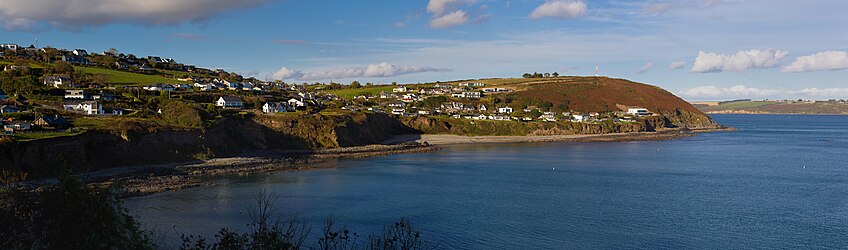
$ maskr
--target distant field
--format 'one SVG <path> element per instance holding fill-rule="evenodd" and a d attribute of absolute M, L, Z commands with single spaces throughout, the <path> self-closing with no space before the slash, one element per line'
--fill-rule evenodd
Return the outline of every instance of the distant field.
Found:
<path fill-rule="evenodd" d="M 356 96 L 362 95 L 362 93 L 370 93 L 373 95 L 378 95 L 382 92 L 392 92 L 392 89 L 396 86 L 388 85 L 380 85 L 382 86 L 366 87 L 354 89 L 331 90 L 325 92 L 339 96 L 343 98 L 352 98 Z"/>
<path fill-rule="evenodd" d="M 172 79 L 156 75 L 149 75 L 105 69 L 100 68 L 76 66 L 75 68 L 83 71 L 84 73 L 98 75 L 107 75 L 107 82 L 111 84 L 126 85 L 147 85 L 161 83 L 185 83 L 174 79 Z"/>
<path fill-rule="evenodd" d="M 702 106 L 698 108 L 704 112 L 709 113 L 726 113 L 730 112 L 739 113 L 764 113 L 787 114 L 848 114 L 848 104 L 820 102 L 816 103 L 785 103 L 770 101 L 752 101 L 748 102 L 738 102 L 706 107 Z"/>

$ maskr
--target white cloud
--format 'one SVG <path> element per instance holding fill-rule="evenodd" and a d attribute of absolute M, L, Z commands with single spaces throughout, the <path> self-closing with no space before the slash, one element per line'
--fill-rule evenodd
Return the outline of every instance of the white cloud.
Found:
<path fill-rule="evenodd" d="M 440 16 L 449 11 L 454 10 L 457 6 L 464 5 L 469 5 L 473 4 L 477 2 L 477 0 L 429 0 L 427 7 L 427 12 Z"/>
<path fill-rule="evenodd" d="M 318 80 L 331 80 L 355 78 L 383 78 L 409 74 L 429 72 L 443 72 L 450 71 L 449 69 L 429 67 L 413 66 L 401 66 L 385 63 L 374 64 L 363 67 L 356 67 L 346 68 L 324 71 L 305 72 L 294 70 L 284 67 L 267 77 L 276 80 L 303 80 L 307 81 Z"/>
<path fill-rule="evenodd" d="M 0 0 L 0 19 L 7 28 L 21 29 L 30 28 L 40 22 L 47 23 L 59 27 L 72 28 L 113 23 L 139 23 L 148 25 L 173 24 L 206 19 L 225 11 L 240 8 L 253 7 L 263 3 L 268 0 L 243 0 L 237 1 L 223 0 L 92 0 Z"/>
<path fill-rule="evenodd" d="M 775 49 L 759 50 L 740 51 L 733 55 L 727 55 L 712 53 L 708 53 L 700 51 L 690 72 L 697 73 L 711 73 L 727 71 L 732 71 L 741 72 L 756 68 L 771 68 L 779 66 L 782 60 L 787 56 L 789 52 Z"/>
<path fill-rule="evenodd" d="M 677 61 L 670 63 L 668 66 L 669 69 L 681 69 L 685 67 L 686 66 L 686 62 L 684 61 Z"/>
<path fill-rule="evenodd" d="M 458 10 L 449 14 L 438 17 L 430 21 L 430 27 L 435 28 L 448 28 L 467 23 L 469 19 L 468 14 L 464 11 Z"/>
<path fill-rule="evenodd" d="M 674 8 L 675 6 L 669 3 L 651 3 L 647 4 L 643 7 L 642 12 L 648 15 L 657 15 L 662 14 Z"/>
<path fill-rule="evenodd" d="M 655 63 L 651 62 L 649 62 L 647 63 L 636 71 L 637 74 L 641 74 L 645 73 L 651 69 L 655 66 Z"/>
<path fill-rule="evenodd" d="M 842 51 L 823 51 L 810 55 L 799 57 L 790 65 L 782 69 L 783 72 L 788 72 L 792 73 L 818 71 L 837 70 L 848 69 L 848 52 Z"/>
<path fill-rule="evenodd" d="M 794 90 L 788 89 L 764 89 L 751 87 L 747 87 L 743 85 L 738 85 L 727 88 L 722 88 L 714 86 L 701 86 L 686 90 L 679 94 L 683 97 L 696 100 L 722 100 L 743 98 L 762 99 L 794 99 L 798 98 L 807 99 L 844 99 L 848 94 L 848 88 L 807 88 Z"/>
<path fill-rule="evenodd" d="M 563 19 L 573 19 L 585 15 L 587 10 L 587 6 L 585 2 L 579 1 L 557 0 L 551 0 L 537 7 L 530 15 L 531 18 L 538 19 L 549 17 Z"/>

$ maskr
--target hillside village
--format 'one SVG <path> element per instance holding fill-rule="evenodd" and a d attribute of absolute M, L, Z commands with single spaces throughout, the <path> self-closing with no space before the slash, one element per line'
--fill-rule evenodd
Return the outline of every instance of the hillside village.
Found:
<path fill-rule="evenodd" d="M 52 48 L 25 47 L 14 44 L 1 44 L 0 49 L 0 70 L 0 99 L 5 135 L 20 140 L 35 139 L 69 135 L 89 129 L 108 129 L 116 119 L 135 120 L 147 120 L 173 127 L 201 127 L 220 117 L 241 114 L 268 115 L 295 113 L 307 115 L 330 112 L 366 112 L 383 113 L 398 116 L 439 116 L 454 119 L 530 122 L 637 122 L 641 117 L 652 116 L 651 111 L 640 107 L 627 107 L 617 111 L 596 112 L 572 110 L 566 105 L 556 106 L 549 102 L 535 101 L 518 102 L 512 94 L 516 91 L 515 86 L 490 86 L 480 81 L 461 81 L 445 83 L 376 85 L 371 83 L 287 83 L 280 81 L 265 81 L 218 69 L 211 70 L 180 63 L 173 59 L 156 56 L 139 56 L 121 53 L 114 49 L 102 52 L 90 53 L 83 49 L 68 50 Z M 557 78 L 559 74 L 527 73 L 524 78 L 540 77 Z"/>

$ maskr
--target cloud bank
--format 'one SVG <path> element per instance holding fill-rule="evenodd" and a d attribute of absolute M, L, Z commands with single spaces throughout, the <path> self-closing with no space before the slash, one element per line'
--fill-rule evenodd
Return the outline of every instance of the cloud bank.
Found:
<path fill-rule="evenodd" d="M 302 80 L 306 81 L 321 80 L 349 79 L 352 78 L 384 78 L 416 73 L 433 72 L 444 72 L 451 71 L 450 69 L 418 66 L 399 66 L 383 62 L 379 64 L 373 64 L 363 67 L 354 67 L 324 71 L 304 72 L 284 67 L 269 76 L 270 79 L 279 80 Z"/>
<path fill-rule="evenodd" d="M 795 90 L 787 89 L 764 89 L 751 87 L 747 87 L 743 85 L 737 85 L 727 88 L 722 88 L 714 86 L 701 86 L 686 90 L 680 93 L 681 97 L 697 100 L 721 100 L 745 98 L 750 98 L 761 99 L 765 98 L 772 99 L 793 99 L 797 98 L 810 99 L 844 99 L 848 94 L 848 88 L 807 88 Z"/>
<path fill-rule="evenodd" d="M 732 55 L 726 55 L 713 53 L 699 52 L 696 58 L 691 72 L 696 73 L 716 73 L 726 71 L 744 72 L 750 69 L 761 68 L 771 68 L 779 66 L 783 59 L 788 55 L 788 51 L 773 49 L 761 50 L 753 49 L 755 50 L 740 51 Z"/>
<path fill-rule="evenodd" d="M 573 19 L 585 15 L 588 9 L 586 3 L 581 1 L 554 0 L 548 1 L 536 8 L 530 15 L 531 18 L 536 19 L 546 18 Z"/>
<path fill-rule="evenodd" d="M 848 69 L 848 52 L 842 51 L 823 51 L 811 55 L 799 57 L 790 65 L 782 69 L 782 72 L 794 73 L 805 72 Z"/>
<path fill-rule="evenodd" d="M 254 7 L 263 3 L 268 0 L 242 0 L 238 1 L 224 0 L 86 0 L 0 0 L 0 20 L 7 29 L 28 29 L 40 23 L 45 23 L 56 27 L 69 28 L 77 28 L 115 23 L 139 23 L 145 25 L 154 25 L 171 24 L 208 19 L 220 13 L 234 9 Z"/>

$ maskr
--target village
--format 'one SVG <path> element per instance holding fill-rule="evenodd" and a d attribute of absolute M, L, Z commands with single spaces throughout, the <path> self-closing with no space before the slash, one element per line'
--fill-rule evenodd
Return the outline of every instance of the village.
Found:
<path fill-rule="evenodd" d="M 641 117 L 654 115 L 649 110 L 641 107 L 628 107 L 619 111 L 595 112 L 567 110 L 544 103 L 511 103 L 509 94 L 517 91 L 509 86 L 490 86 L 478 81 L 464 81 L 445 83 L 380 85 L 369 83 L 363 86 L 357 81 L 350 84 L 328 83 L 289 83 L 248 78 L 219 69 L 211 70 L 178 63 L 173 59 L 156 56 L 139 57 L 121 53 L 114 49 L 98 53 L 90 53 L 83 49 L 65 50 L 50 48 L 23 47 L 13 44 L 1 44 L 0 50 L 2 74 L 0 96 L 2 122 L 6 136 L 40 132 L 79 132 L 82 128 L 72 120 L 78 117 L 155 117 L 164 113 L 160 105 L 166 100 L 180 100 L 200 109 L 216 114 L 239 112 L 266 115 L 297 112 L 311 114 L 334 110 L 381 113 L 397 116 L 439 116 L 458 119 L 525 122 L 635 122 Z M 147 82 L 113 84 L 118 73 L 132 76 L 159 77 Z M 535 73 L 541 77 L 559 77 L 557 73 L 544 75 Z M 43 136 L 29 136 L 36 139 Z"/>

